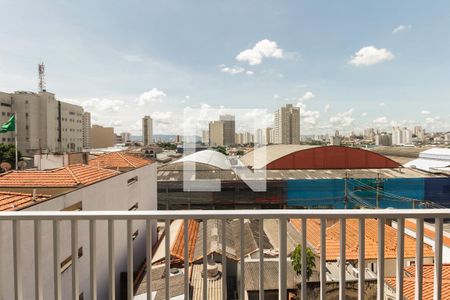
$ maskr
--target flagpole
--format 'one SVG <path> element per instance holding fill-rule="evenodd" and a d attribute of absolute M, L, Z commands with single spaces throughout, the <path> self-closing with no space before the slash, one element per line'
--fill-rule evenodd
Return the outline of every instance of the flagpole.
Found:
<path fill-rule="evenodd" d="M 15 169 L 18 170 L 18 148 L 17 131 L 17 114 L 18 113 L 14 112 L 15 132 Z"/>

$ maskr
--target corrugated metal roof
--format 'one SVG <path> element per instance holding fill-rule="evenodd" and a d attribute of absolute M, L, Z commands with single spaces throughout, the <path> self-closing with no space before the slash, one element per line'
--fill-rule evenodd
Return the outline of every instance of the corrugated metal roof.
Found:
<path fill-rule="evenodd" d="M 304 145 L 270 145 L 255 149 L 242 156 L 240 160 L 245 165 L 251 167 L 255 169 L 259 169 L 264 167 L 268 164 L 278 159 L 287 155 L 298 151 L 303 150 L 310 149 L 318 146 Z"/>
<path fill-rule="evenodd" d="M 211 150 L 202 150 L 204 151 L 199 151 L 189 155 L 185 156 L 180 159 L 170 163 L 171 164 L 188 162 L 197 163 L 201 163 L 209 165 L 225 170 L 229 170 L 231 166 L 227 157 L 223 154 L 217 151 Z"/>

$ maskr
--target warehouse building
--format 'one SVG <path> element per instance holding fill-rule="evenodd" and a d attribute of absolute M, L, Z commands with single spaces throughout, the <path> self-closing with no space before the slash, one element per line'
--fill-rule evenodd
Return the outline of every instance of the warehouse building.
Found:
<path fill-rule="evenodd" d="M 160 209 L 177 209 L 196 208 L 200 209 L 267 208 L 358 208 L 362 207 L 399 208 L 419 208 L 439 205 L 450 206 L 450 177 L 440 174 L 436 174 L 413 168 L 405 168 L 397 162 L 380 154 L 357 148 L 334 146 L 271 145 L 257 149 L 246 154 L 240 160 L 211 150 L 198 152 L 159 168 L 158 173 L 158 205 Z M 266 180 L 266 192 L 254 192 L 239 175 L 243 169 L 254 172 L 265 172 Z M 207 179 L 210 185 L 213 181 L 221 187 L 218 191 L 196 191 L 187 189 L 186 181 L 198 182 Z"/>

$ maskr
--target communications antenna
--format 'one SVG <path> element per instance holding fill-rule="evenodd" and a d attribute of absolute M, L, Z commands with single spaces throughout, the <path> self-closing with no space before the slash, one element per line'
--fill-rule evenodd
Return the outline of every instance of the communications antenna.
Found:
<path fill-rule="evenodd" d="M 38 65 L 39 81 L 39 92 L 44 92 L 46 91 L 45 82 L 45 66 L 43 62 Z"/>

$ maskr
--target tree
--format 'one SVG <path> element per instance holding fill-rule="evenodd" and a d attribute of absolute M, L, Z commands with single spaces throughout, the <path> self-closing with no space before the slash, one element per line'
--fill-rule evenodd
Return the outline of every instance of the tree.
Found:
<path fill-rule="evenodd" d="M 15 168 L 15 146 L 11 144 L 6 144 L 2 143 L 1 145 L 0 143 L 0 163 L 2 162 L 6 162 L 10 163 L 13 169 Z M 20 162 L 21 156 L 21 154 L 19 150 L 18 154 L 18 158 Z"/>
<path fill-rule="evenodd" d="M 296 275 L 301 275 L 301 271 L 302 265 L 301 267 L 302 260 L 301 255 L 302 251 L 302 247 L 299 243 L 299 245 L 297 245 L 291 256 L 292 262 L 291 262 L 295 272 L 298 274 Z M 306 251 L 306 277 L 308 281 L 312 275 L 313 269 L 316 267 L 315 262 L 315 256 L 311 248 L 307 248 Z"/>
<path fill-rule="evenodd" d="M 244 155 L 244 151 L 242 150 L 237 150 L 236 153 L 236 155 L 241 156 L 243 156 Z"/>
<path fill-rule="evenodd" d="M 225 147 L 223 146 L 218 146 L 214 148 L 214 150 L 221 153 L 225 155 L 229 155 L 228 154 Z"/>

